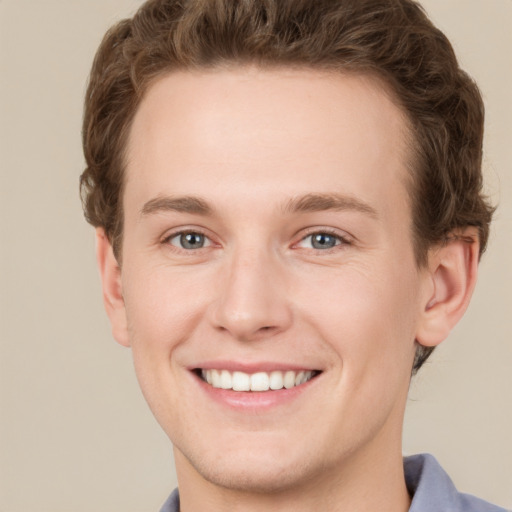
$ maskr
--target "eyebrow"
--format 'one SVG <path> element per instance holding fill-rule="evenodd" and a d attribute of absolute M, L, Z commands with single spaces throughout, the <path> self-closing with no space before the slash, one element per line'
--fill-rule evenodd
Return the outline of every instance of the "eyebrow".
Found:
<path fill-rule="evenodd" d="M 336 194 L 308 194 L 306 195 L 290 199 L 284 206 L 284 213 L 303 213 L 323 211 L 327 210 L 342 211 L 354 211 L 366 214 L 374 218 L 378 217 L 377 211 L 373 207 L 359 199 L 353 197 Z"/>
<path fill-rule="evenodd" d="M 204 200 L 198 197 L 192 196 L 182 196 L 178 197 L 166 196 L 152 199 L 145 203 L 141 210 L 141 216 L 144 216 L 156 213 L 171 211 L 183 213 L 188 213 L 206 216 L 213 214 L 213 208 Z"/>
<path fill-rule="evenodd" d="M 312 193 L 302 196 L 292 198 L 283 205 L 282 210 L 284 214 L 316 212 L 329 210 L 340 211 L 354 211 L 363 213 L 375 218 L 379 217 L 376 210 L 366 203 L 354 197 L 335 194 L 322 194 Z M 207 216 L 213 214 L 214 210 L 204 199 L 196 196 L 180 196 L 178 197 L 168 196 L 154 198 L 145 203 L 140 212 L 141 216 L 146 216 L 152 214 L 169 211 Z"/>

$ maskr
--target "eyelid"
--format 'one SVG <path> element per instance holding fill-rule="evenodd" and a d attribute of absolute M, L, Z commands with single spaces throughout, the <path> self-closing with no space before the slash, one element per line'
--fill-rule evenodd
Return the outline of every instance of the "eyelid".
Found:
<path fill-rule="evenodd" d="M 183 232 L 181 233 L 177 233 L 172 236 L 168 237 L 167 241 L 171 245 L 178 248 L 179 249 L 183 249 L 189 251 L 194 250 L 198 250 L 206 248 L 211 246 L 212 244 L 211 240 L 205 235 L 201 233 L 195 232 Z M 191 235 L 191 234 L 200 236 L 204 240 L 204 244 L 196 249 L 184 249 L 184 248 L 177 245 L 172 244 L 172 240 L 180 238 L 185 235 Z"/>
<path fill-rule="evenodd" d="M 192 226 L 187 226 L 183 227 L 176 228 L 167 233 L 161 238 L 160 243 L 163 245 L 167 245 L 178 251 L 180 251 L 188 253 L 200 251 L 202 249 L 207 249 L 215 245 L 216 245 L 212 237 L 208 235 L 204 229 L 198 227 Z M 197 249 L 185 249 L 176 245 L 171 244 L 170 241 L 175 238 L 186 234 L 195 234 L 203 236 L 208 242 L 208 245 L 202 247 Z"/>
<path fill-rule="evenodd" d="M 318 249 L 310 248 L 313 250 L 320 252 L 328 252 L 332 250 L 336 250 L 336 247 L 353 245 L 354 239 L 352 236 L 345 232 L 341 232 L 332 228 L 314 227 L 308 229 L 305 233 L 301 234 L 300 239 L 292 245 L 297 246 L 308 238 L 314 235 L 319 234 L 324 234 L 334 237 L 338 242 L 334 247 L 325 249 Z"/>
<path fill-rule="evenodd" d="M 178 251 L 190 253 L 221 245 L 214 241 L 213 237 L 207 234 L 206 230 L 196 226 L 185 226 L 173 229 L 162 237 L 160 241 L 161 245 L 167 245 Z M 325 249 L 311 249 L 318 252 L 329 252 L 341 246 L 346 246 L 353 245 L 355 238 L 346 232 L 337 230 L 333 228 L 319 227 L 306 228 L 300 235 L 300 239 L 292 244 L 292 247 L 296 247 L 302 242 L 308 238 L 316 234 L 325 234 L 333 237 L 339 242 L 334 247 Z M 170 243 L 172 239 L 182 235 L 192 233 L 200 235 L 207 239 L 208 245 L 197 249 L 185 249 Z"/>

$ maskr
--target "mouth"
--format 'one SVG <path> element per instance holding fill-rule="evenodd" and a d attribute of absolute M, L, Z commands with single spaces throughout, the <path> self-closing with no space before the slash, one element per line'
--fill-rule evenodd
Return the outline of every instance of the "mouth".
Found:
<path fill-rule="evenodd" d="M 264 372 L 247 373 L 240 371 L 231 371 L 224 369 L 204 369 L 198 368 L 193 371 L 200 379 L 212 387 L 218 389 L 230 390 L 240 392 L 269 392 L 295 388 L 305 384 L 318 376 L 321 372 L 317 370 L 306 370 L 296 371 L 292 370 Z"/>

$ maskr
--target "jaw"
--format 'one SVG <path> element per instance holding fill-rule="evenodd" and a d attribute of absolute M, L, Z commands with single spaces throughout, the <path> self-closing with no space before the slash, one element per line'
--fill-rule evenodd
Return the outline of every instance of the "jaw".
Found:
<path fill-rule="evenodd" d="M 224 446 L 204 447 L 204 452 L 184 453 L 179 446 L 175 446 L 175 458 L 181 494 L 199 498 L 198 491 L 205 492 L 204 498 L 213 504 L 212 498 L 222 500 L 218 510 L 249 511 L 267 510 L 303 512 L 316 509 L 331 510 L 334 502 L 347 505 L 342 509 L 361 510 L 361 497 L 375 499 L 366 492 L 371 486 L 377 496 L 401 491 L 404 499 L 408 498 L 403 475 L 400 442 L 390 442 L 385 454 L 374 442 L 361 450 L 354 446 L 339 450 L 332 446 L 316 443 L 306 436 L 288 443 L 291 431 L 287 428 L 287 432 L 238 432 L 231 430 L 224 438 Z M 376 503 L 372 507 L 362 508 L 388 510 Z M 326 454 L 319 463 L 318 455 L 319 451 Z M 198 501 L 198 505 L 206 503 L 203 499 Z M 384 499 L 380 504 L 394 501 Z M 382 432 L 382 438 L 386 437 L 386 433 Z"/>

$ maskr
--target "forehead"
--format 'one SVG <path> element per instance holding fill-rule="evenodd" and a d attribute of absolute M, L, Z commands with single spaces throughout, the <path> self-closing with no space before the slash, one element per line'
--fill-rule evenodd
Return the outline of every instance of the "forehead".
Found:
<path fill-rule="evenodd" d="M 189 194 L 207 195 L 222 189 L 222 184 L 238 184 L 237 196 L 257 197 L 257 193 L 289 193 L 327 192 L 335 186 L 345 190 L 335 191 L 366 196 L 371 199 L 382 191 L 383 179 L 399 190 L 400 200 L 406 199 L 404 184 L 407 174 L 407 120 L 384 85 L 374 77 L 317 70 L 238 68 L 234 69 L 195 72 L 175 72 L 158 79 L 148 90 L 135 116 L 129 137 L 127 149 L 126 188 L 130 207 L 153 196 Z"/>

